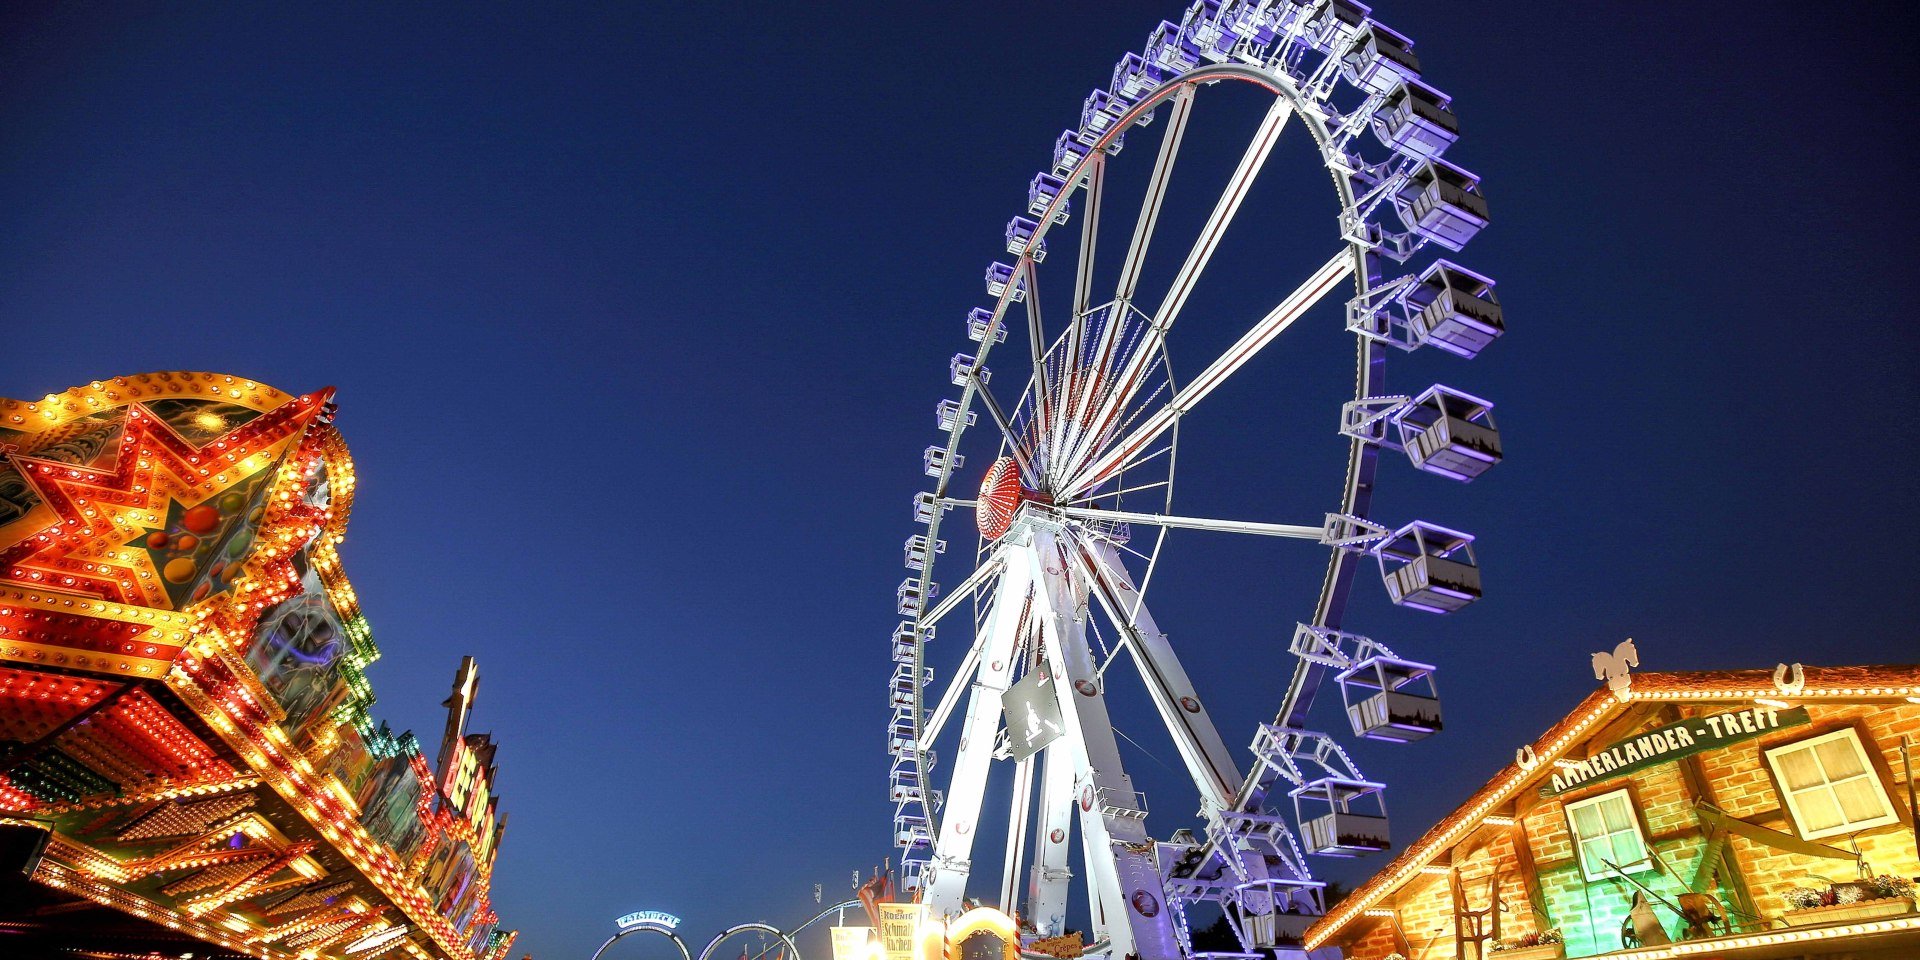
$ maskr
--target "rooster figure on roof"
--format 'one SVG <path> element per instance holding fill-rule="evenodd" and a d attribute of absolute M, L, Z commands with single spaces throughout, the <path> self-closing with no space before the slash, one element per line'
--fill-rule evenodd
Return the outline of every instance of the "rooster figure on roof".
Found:
<path fill-rule="evenodd" d="M 1624 699 L 1631 684 L 1630 669 L 1639 667 L 1638 652 L 1631 637 L 1619 643 L 1611 652 L 1596 652 L 1591 655 L 1595 679 L 1605 679 L 1615 696 Z"/>

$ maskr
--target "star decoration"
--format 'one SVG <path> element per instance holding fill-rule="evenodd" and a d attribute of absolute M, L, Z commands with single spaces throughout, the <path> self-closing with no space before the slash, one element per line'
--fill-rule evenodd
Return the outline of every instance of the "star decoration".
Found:
<path fill-rule="evenodd" d="M 138 402 L 128 406 L 126 426 L 111 469 L 95 469 L 14 454 L 11 460 L 56 516 L 53 524 L 0 551 L 0 582 L 23 587 L 39 587 L 162 609 L 179 608 L 167 588 L 167 577 L 147 550 L 127 546 L 136 537 L 164 528 L 175 504 L 196 508 L 276 465 L 323 408 L 330 390 L 299 397 L 196 448 Z"/>

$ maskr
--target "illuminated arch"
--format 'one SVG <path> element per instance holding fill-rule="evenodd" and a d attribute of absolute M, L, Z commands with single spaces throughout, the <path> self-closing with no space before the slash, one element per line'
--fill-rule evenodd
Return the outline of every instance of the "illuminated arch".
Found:
<path fill-rule="evenodd" d="M 297 397 L 247 378 L 210 372 L 186 371 L 161 371 L 95 381 L 32 401 L 0 398 L 0 426 L 34 433 L 132 403 L 174 398 L 216 400 L 266 413 Z"/>
<path fill-rule="evenodd" d="M 783 943 L 791 960 L 802 960 L 796 945 L 789 935 L 768 924 L 755 922 L 749 922 L 730 927 L 713 937 L 700 953 L 698 960 L 711 960 L 714 952 L 723 941 L 737 933 L 749 931 L 757 931 L 774 935 Z"/>
<path fill-rule="evenodd" d="M 962 946 L 965 940 L 977 934 L 991 933 L 1002 941 L 1002 960 L 1020 960 L 1019 933 L 1016 922 L 1003 911 L 987 907 L 978 907 L 964 913 L 947 925 L 945 960 L 962 960 Z"/>
<path fill-rule="evenodd" d="M 615 942 L 629 935 L 646 932 L 651 932 L 665 936 L 674 944 L 683 960 L 693 960 L 685 943 L 668 927 L 651 923 L 643 923 L 620 931 L 609 937 L 595 952 L 589 960 L 596 960 Z"/>

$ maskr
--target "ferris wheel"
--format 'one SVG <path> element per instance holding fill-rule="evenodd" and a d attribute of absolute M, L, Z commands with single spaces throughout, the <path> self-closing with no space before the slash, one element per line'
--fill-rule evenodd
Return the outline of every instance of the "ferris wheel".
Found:
<path fill-rule="evenodd" d="M 1336 740 L 1307 719 L 1323 681 L 1334 678 L 1352 736 L 1399 742 L 1419 740 L 1442 726 L 1432 667 L 1346 629 L 1345 614 L 1357 575 L 1377 572 L 1392 603 L 1437 614 L 1459 610 L 1482 595 L 1471 535 L 1418 519 L 1376 520 L 1372 502 L 1383 449 L 1418 472 L 1469 482 L 1502 459 L 1491 403 L 1445 385 L 1389 396 L 1382 377 L 1389 357 L 1424 348 L 1470 359 L 1504 331 L 1492 281 L 1448 259 L 1488 223 L 1478 178 L 1441 157 L 1459 136 L 1449 97 L 1423 82 L 1412 42 L 1348 0 L 1203 2 L 1118 61 L 1109 86 L 1093 91 L 1005 231 L 1009 260 L 988 267 L 985 305 L 966 317 L 971 347 L 948 361 L 954 393 L 936 403 L 938 438 L 921 456 L 933 488 L 916 497 L 892 649 L 889 792 L 906 881 L 936 915 L 957 913 L 975 897 L 1020 913 L 1038 939 L 1063 935 L 1076 875 L 1084 888 L 1094 939 L 1085 952 L 1156 959 L 1188 955 L 1187 905 L 1216 902 L 1247 949 L 1285 944 L 1324 910 L 1306 855 L 1356 856 L 1388 848 L 1383 785 L 1364 776 Z M 1182 515 L 1173 498 L 1181 422 L 1298 320 L 1339 316 L 1356 343 L 1353 393 L 1338 412 L 1340 443 L 1328 445 L 1324 501 L 1287 505 L 1295 514 L 1234 519 Z M 1325 552 L 1323 585 L 1292 631 L 1293 672 L 1273 721 L 1254 730 L 1247 769 L 1230 751 L 1147 600 L 1170 529 L 1304 541 L 1284 548 Z M 1322 239 L 1289 238 L 1331 254 L 1201 367 L 1174 370 L 1168 344 L 1187 328 L 1225 318 L 1186 319 L 1182 311 L 1288 125 L 1302 126 L 1335 190 Z M 1255 95 L 1266 111 L 1197 234 L 1157 237 L 1187 129 L 1223 83 Z M 1199 800 L 1200 815 L 1161 840 L 1148 832 L 1146 803 L 1126 774 L 1107 697 L 1108 669 L 1129 661 Z M 989 780 L 1001 775 L 1012 783 L 998 878 L 972 876 Z M 1107 195 L 1125 136 L 1153 137 L 1159 145 L 1126 156 L 1146 170 L 1128 197 Z M 1176 266 L 1165 283 L 1148 283 L 1147 257 L 1171 248 Z M 949 551 L 945 538 L 971 511 L 976 549 Z M 1042 308 L 1041 265 L 1065 265 L 1045 287 L 1071 297 Z M 1101 217 L 1125 218 L 1104 244 Z"/>

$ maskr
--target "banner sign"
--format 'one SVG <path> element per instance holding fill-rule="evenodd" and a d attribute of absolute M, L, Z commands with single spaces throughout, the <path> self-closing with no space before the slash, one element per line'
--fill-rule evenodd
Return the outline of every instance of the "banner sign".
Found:
<path fill-rule="evenodd" d="M 879 926 L 879 934 L 887 960 L 914 960 L 919 929 L 926 915 L 926 904 L 883 902 L 875 904 Z"/>
<path fill-rule="evenodd" d="M 869 946 L 873 939 L 874 931 L 872 927 L 862 926 L 838 926 L 830 928 L 833 960 L 868 960 Z"/>
<path fill-rule="evenodd" d="M 1063 732 L 1061 713 L 1053 682 L 1044 669 L 1030 670 L 1023 679 L 1009 688 L 1002 697 L 1012 759 L 1023 762 L 1061 736 Z"/>
<path fill-rule="evenodd" d="M 618 918 L 616 922 L 619 928 L 623 930 L 633 927 L 644 925 L 657 927 L 669 930 L 676 928 L 681 922 L 680 918 L 671 914 L 659 911 L 639 911 Z"/>
<path fill-rule="evenodd" d="M 1589 784 L 1616 778 L 1645 768 L 1747 740 L 1780 729 L 1810 723 L 1806 707 L 1783 709 L 1757 707 L 1698 717 L 1659 727 L 1609 746 L 1586 759 L 1564 764 L 1541 789 L 1542 796 L 1552 797 Z"/>

